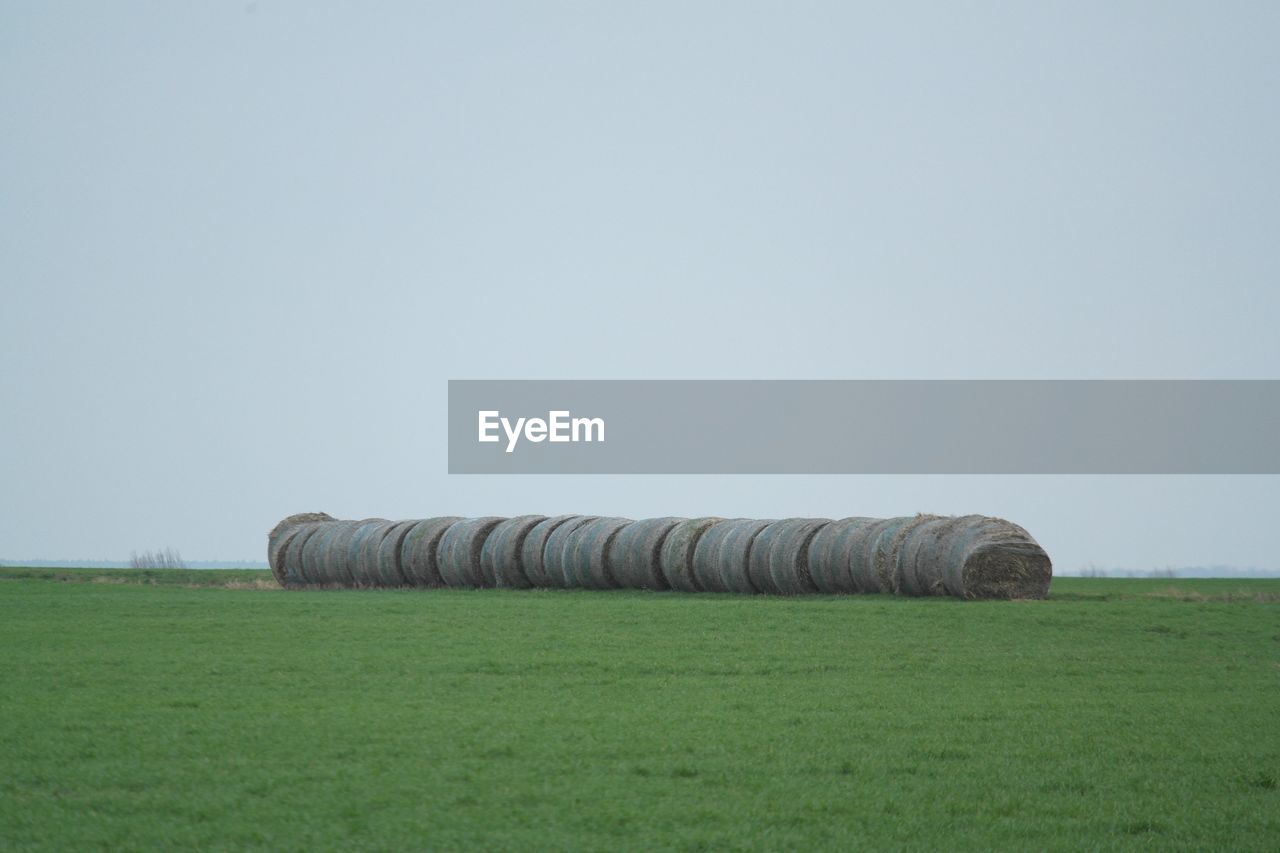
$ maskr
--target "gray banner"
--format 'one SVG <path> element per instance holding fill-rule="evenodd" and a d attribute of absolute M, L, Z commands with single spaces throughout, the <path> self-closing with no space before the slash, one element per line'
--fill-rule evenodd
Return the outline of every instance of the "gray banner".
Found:
<path fill-rule="evenodd" d="M 466 474 L 1280 474 L 1280 380 L 913 380 L 742 380 L 450 380 L 449 385 L 449 473 Z"/>

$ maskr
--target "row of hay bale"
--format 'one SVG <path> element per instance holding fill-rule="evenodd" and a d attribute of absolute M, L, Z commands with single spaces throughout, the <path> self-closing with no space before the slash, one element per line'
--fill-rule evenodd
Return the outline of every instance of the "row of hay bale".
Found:
<path fill-rule="evenodd" d="M 268 559 L 278 582 L 285 587 L 456 587 L 639 589 L 791 595 L 865 593 L 955 596 L 965 598 L 1044 598 L 1052 576 L 1049 556 L 1022 527 L 1001 519 L 975 515 L 954 517 L 927 515 L 882 519 L 855 517 L 838 520 L 807 518 L 773 520 L 665 517 L 641 520 L 577 515 L 463 518 L 443 517 L 404 521 L 377 519 L 343 522 L 320 512 L 287 517 L 269 534 Z"/>

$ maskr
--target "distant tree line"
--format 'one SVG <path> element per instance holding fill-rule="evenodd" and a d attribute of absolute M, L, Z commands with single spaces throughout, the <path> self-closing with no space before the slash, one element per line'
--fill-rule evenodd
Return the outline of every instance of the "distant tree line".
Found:
<path fill-rule="evenodd" d="M 1088 578 L 1210 578 L 1273 578 L 1280 577 L 1280 569 L 1265 569 L 1254 567 L 1243 567 L 1224 565 L 1175 567 L 1169 566 L 1147 570 L 1139 570 L 1120 568 L 1102 568 L 1092 562 L 1080 568 L 1076 576 Z M 1063 576 L 1071 576 L 1068 572 L 1063 572 Z"/>
<path fill-rule="evenodd" d="M 146 551 L 141 553 L 131 552 L 130 567 L 136 569 L 184 569 L 188 567 L 176 549 L 166 548 L 162 551 Z"/>
<path fill-rule="evenodd" d="M 0 567 L 57 568 L 129 568 L 131 564 L 125 560 L 85 559 L 68 559 L 54 560 L 42 558 L 16 559 L 0 559 Z M 244 559 L 215 561 L 203 560 L 184 560 L 187 569 L 268 569 L 267 561 Z"/>

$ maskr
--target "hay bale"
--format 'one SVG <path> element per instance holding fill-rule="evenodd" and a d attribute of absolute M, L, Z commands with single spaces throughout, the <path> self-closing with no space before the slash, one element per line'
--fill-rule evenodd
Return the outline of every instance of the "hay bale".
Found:
<path fill-rule="evenodd" d="M 690 567 L 692 578 L 698 590 L 706 592 L 728 592 L 721 580 L 718 565 L 718 555 L 721 545 L 734 524 L 750 520 L 738 518 L 721 520 L 709 526 L 701 535 L 693 551 Z"/>
<path fill-rule="evenodd" d="M 453 524 L 460 520 L 460 517 L 435 517 L 416 522 L 405 535 L 401 547 L 399 561 L 401 572 L 410 585 L 418 587 L 437 587 L 444 586 L 444 582 L 439 572 L 437 546 L 445 531 Z"/>
<path fill-rule="evenodd" d="M 350 543 L 355 534 L 364 524 L 385 522 L 385 519 L 364 519 L 353 521 L 339 521 L 331 523 L 332 530 L 326 537 L 323 558 L 323 571 L 326 578 L 323 584 L 335 586 L 356 586 L 357 583 L 350 557 Z"/>
<path fill-rule="evenodd" d="M 625 519 L 578 516 L 461 519 L 456 517 L 397 522 L 380 519 L 341 522 L 321 513 L 304 513 L 284 519 L 268 535 L 268 560 L 281 586 L 527 586 L 605 588 L 671 588 L 687 591 L 762 592 L 785 594 L 871 592 L 975 598 L 1044 598 L 1053 575 L 1049 557 L 1024 529 L 1006 520 L 981 516 L 944 517 L 931 515 L 885 519 L 856 518 L 771 520 L 700 518 Z"/>
<path fill-rule="evenodd" d="M 759 591 L 788 595 L 795 595 L 816 593 L 818 589 L 810 574 L 808 555 L 810 542 L 819 531 L 832 523 L 830 519 L 793 518 L 773 522 L 758 533 L 752 545 L 749 557 L 749 576 L 752 583 Z"/>
<path fill-rule="evenodd" d="M 411 586 L 412 582 L 403 570 L 401 562 L 404 541 L 410 531 L 418 524 L 418 520 L 408 520 L 393 523 L 387 528 L 379 541 L 373 558 L 372 573 L 379 579 L 380 585 L 388 587 L 400 587 Z"/>
<path fill-rule="evenodd" d="M 290 544 L 304 529 L 300 525 L 286 528 L 269 540 L 268 561 L 275 581 L 282 587 L 291 585 L 285 568 L 285 555 Z"/>
<path fill-rule="evenodd" d="M 283 519 L 268 533 L 269 539 L 278 535 L 289 528 L 304 524 L 334 521 L 334 517 L 324 512 L 305 512 L 291 515 Z"/>
<path fill-rule="evenodd" d="M 808 566 L 811 579 L 819 592 L 827 594 L 853 593 L 858 591 L 851 576 L 851 564 L 852 550 L 862 542 L 862 531 L 878 520 L 864 517 L 851 517 L 834 521 L 818 530 L 810 542 L 808 550 Z"/>
<path fill-rule="evenodd" d="M 734 519 L 721 521 L 713 525 L 702 535 L 695 548 L 692 566 L 694 576 L 704 592 L 733 592 L 750 594 L 759 591 L 752 581 L 749 571 L 750 554 L 755 537 L 774 520 Z"/>
<path fill-rule="evenodd" d="M 486 539 L 482 548 L 480 560 L 481 571 L 487 583 L 496 587 L 528 588 L 532 585 L 522 566 L 521 551 L 528 534 L 540 523 L 547 519 L 544 515 L 525 515 L 508 519 L 495 527 Z"/>
<path fill-rule="evenodd" d="M 940 543 L 934 551 L 935 555 L 945 549 L 945 556 L 922 557 L 915 570 L 922 583 L 936 594 L 948 594 L 964 598 L 1042 599 L 1047 596 L 1052 577 L 1052 567 L 1050 557 L 1023 527 L 1003 519 L 980 516 L 965 516 L 958 519 L 947 545 Z M 942 576 L 942 589 L 922 566 L 935 566 Z M 922 544 L 921 553 L 928 553 Z"/>
<path fill-rule="evenodd" d="M 316 534 L 307 540 L 303 553 L 303 572 L 309 584 L 323 586 L 336 582 L 329 575 L 328 560 L 332 539 L 343 527 L 344 521 L 334 521 L 322 524 Z"/>
<path fill-rule="evenodd" d="M 565 550 L 567 561 L 565 565 L 566 574 L 571 586 L 590 589 L 616 589 L 621 587 L 610 571 L 610 557 L 611 547 L 619 532 L 632 523 L 632 519 L 622 518 L 600 517 L 577 528 L 571 534 Z"/>
<path fill-rule="evenodd" d="M 955 517 L 924 516 L 922 521 L 909 525 L 901 543 L 897 564 L 897 586 L 894 592 L 914 596 L 946 594 L 943 576 L 945 572 L 944 560 L 951 549 L 961 537 L 956 536 L 957 530 L 963 526 L 963 520 Z"/>
<path fill-rule="evenodd" d="M 285 585 L 291 587 L 304 587 L 309 584 L 303 569 L 303 552 L 306 542 L 322 528 L 320 524 L 301 525 L 288 540 L 282 556 L 284 565 L 285 579 Z"/>
<path fill-rule="evenodd" d="M 446 586 L 458 588 L 486 587 L 495 585 L 487 581 L 481 569 L 480 558 L 484 543 L 491 531 L 506 519 L 501 517 L 482 517 L 460 520 L 451 525 L 442 536 L 437 547 L 438 571 Z"/>
<path fill-rule="evenodd" d="M 691 592 L 703 591 L 693 570 L 694 555 L 700 540 L 705 532 L 724 519 L 717 517 L 702 517 L 679 521 L 669 532 L 662 546 L 660 557 L 661 571 L 668 584 L 672 589 Z"/>
<path fill-rule="evenodd" d="M 981 516 L 946 517 L 922 514 L 912 517 L 887 519 L 860 526 L 851 535 L 851 576 L 856 580 L 864 576 L 856 591 L 866 591 L 865 575 L 873 575 L 878 591 L 914 596 L 949 595 L 967 598 L 1044 598 L 1053 575 L 1049 557 L 1024 529 L 1005 520 Z"/>
<path fill-rule="evenodd" d="M 831 533 L 822 537 L 811 550 L 817 555 L 818 577 L 834 592 L 879 593 L 897 593 L 903 585 L 902 555 L 904 543 L 916 528 L 939 517 L 924 514 L 913 517 L 901 517 L 886 519 L 848 519 L 836 524 Z"/>
<path fill-rule="evenodd" d="M 614 538 L 609 554 L 609 571 L 620 588 L 661 590 L 671 588 L 661 570 L 661 551 L 668 534 L 683 519 L 672 517 L 638 520 L 621 529 Z"/>
<path fill-rule="evenodd" d="M 915 516 L 893 519 L 896 523 L 879 534 L 875 547 L 875 571 L 881 590 L 895 594 L 903 594 L 902 557 L 904 543 L 916 528 L 938 519 L 937 515 L 919 514 Z"/>
<path fill-rule="evenodd" d="M 557 529 L 567 523 L 584 517 L 573 515 L 563 515 L 547 518 L 535 525 L 527 534 L 521 546 L 520 555 L 520 566 L 532 587 L 541 588 L 548 588 L 552 586 L 552 581 L 545 568 L 545 550 L 548 539 Z"/>
<path fill-rule="evenodd" d="M 942 559 L 943 565 L 942 570 L 943 582 L 948 594 L 963 595 L 963 563 L 979 535 L 987 517 L 972 515 L 955 517 L 959 523 L 951 536 Z"/>
<path fill-rule="evenodd" d="M 377 572 L 376 558 L 378 547 L 384 534 L 395 523 L 384 519 L 363 521 L 356 529 L 349 542 L 347 561 L 356 586 L 385 586 Z"/>
<path fill-rule="evenodd" d="M 882 538 L 886 540 L 886 549 L 898 529 L 909 520 L 904 517 L 877 520 L 854 533 L 855 541 L 851 550 L 849 570 L 854 593 L 892 593 L 892 568 L 881 569 L 881 563 L 888 563 L 888 556 L 880 556 L 880 543 Z"/>
<path fill-rule="evenodd" d="M 300 568 L 304 583 L 311 586 L 322 585 L 329 583 L 325 561 L 328 550 L 328 541 L 333 535 L 341 521 L 320 523 L 315 532 L 305 540 L 302 548 Z"/>
<path fill-rule="evenodd" d="M 981 548 L 976 548 L 967 556 L 962 565 L 961 597 L 973 599 L 1043 599 L 1047 597 L 1052 578 L 1051 560 L 1041 546 L 1033 541 L 1026 543 L 990 543 Z"/>
<path fill-rule="evenodd" d="M 292 587 L 306 587 L 309 583 L 304 568 L 304 555 L 306 543 L 323 528 L 319 523 L 301 525 L 296 533 L 288 542 L 283 554 L 286 585 Z"/>
<path fill-rule="evenodd" d="M 574 531 L 600 518 L 593 516 L 576 516 L 559 525 L 547 536 L 542 555 L 542 569 L 550 588 L 569 588 L 577 584 L 572 568 L 575 557 L 573 549 L 576 543 L 573 537 Z"/>
<path fill-rule="evenodd" d="M 291 541 L 306 528 L 319 522 L 334 521 L 333 517 L 321 512 L 311 512 L 291 515 L 280 521 L 268 534 L 268 561 L 275 579 L 282 586 L 289 585 L 289 580 L 285 564 L 285 553 Z"/>
<path fill-rule="evenodd" d="M 852 518 L 833 523 L 815 535 L 810 545 L 810 573 L 819 591 L 919 595 L 953 595 L 972 598 L 1032 598 L 1045 596 L 1052 573 L 1049 558 L 1025 530 L 1006 521 L 982 516 L 945 517 L 920 513 L 916 516 L 885 519 Z"/>
<path fill-rule="evenodd" d="M 775 519 L 753 520 L 737 526 L 726 538 L 721 548 L 719 567 L 720 578 L 730 592 L 749 594 L 759 592 L 752 581 L 750 572 L 751 556 L 754 551 L 758 537 L 762 531 L 774 523 Z"/>

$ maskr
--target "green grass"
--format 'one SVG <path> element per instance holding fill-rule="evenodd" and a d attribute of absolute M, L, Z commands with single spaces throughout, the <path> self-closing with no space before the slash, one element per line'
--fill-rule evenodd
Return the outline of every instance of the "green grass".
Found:
<path fill-rule="evenodd" d="M 0 567 L 0 581 L 13 580 L 37 580 L 67 583 L 96 583 L 136 585 L 237 588 L 241 586 L 260 587 L 272 587 L 276 585 L 269 570 L 251 569 L 204 570 L 198 569 L 120 569 Z"/>
<path fill-rule="evenodd" d="M 562 591 L 289 592 L 250 588 L 268 573 L 151 573 L 0 569 L 0 848 L 526 849 L 1177 848 L 1276 849 L 1280 830 L 1280 581 L 1058 580 L 1045 602 L 971 602 L 883 598 L 782 598 Z"/>

